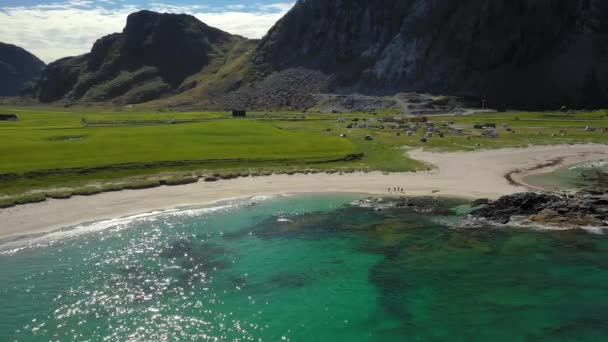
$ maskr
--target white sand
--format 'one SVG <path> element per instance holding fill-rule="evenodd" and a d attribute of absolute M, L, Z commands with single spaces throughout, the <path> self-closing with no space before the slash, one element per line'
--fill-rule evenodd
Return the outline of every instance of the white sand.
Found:
<path fill-rule="evenodd" d="M 608 145 L 569 145 L 565 146 L 533 147 L 522 149 L 489 150 L 477 152 L 433 153 L 418 150 L 409 152 L 411 157 L 436 166 L 434 171 L 414 173 L 396 173 L 385 175 L 379 172 L 350 174 L 276 175 L 266 177 L 246 178 L 210 183 L 205 182 L 175 187 L 162 187 L 152 189 L 106 193 L 89 197 L 75 197 L 65 200 L 51 200 L 41 203 L 31 204 L 0 210 L 0 238 L 50 231 L 84 222 L 127 216 L 155 210 L 194 205 L 205 205 L 225 199 L 284 193 L 342 192 L 349 193 L 366 193 L 385 196 L 389 187 L 404 187 L 407 195 L 430 195 L 475 198 L 495 198 L 508 194 L 530 190 L 526 187 L 511 185 L 505 177 L 507 173 L 518 170 L 523 171 L 512 178 L 519 182 L 526 174 L 546 172 L 564 165 L 608 158 Z M 563 157 L 561 165 L 529 171 L 536 166 Z"/>

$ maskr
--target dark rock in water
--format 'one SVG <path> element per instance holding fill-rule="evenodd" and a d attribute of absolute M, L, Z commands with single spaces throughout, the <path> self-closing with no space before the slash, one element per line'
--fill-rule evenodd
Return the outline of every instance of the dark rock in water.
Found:
<path fill-rule="evenodd" d="M 481 208 L 475 210 L 471 212 L 471 215 L 484 218 L 496 222 L 504 224 L 508 223 L 512 216 L 520 216 L 537 214 L 546 208 L 547 204 L 552 201 L 556 201 L 560 199 L 560 196 L 538 193 L 522 193 L 518 194 L 505 196 Z"/>
<path fill-rule="evenodd" d="M 481 208 L 472 211 L 471 216 L 479 218 L 483 218 L 489 221 L 504 224 L 510 222 L 513 217 L 524 217 L 531 222 L 566 227 L 576 227 L 593 226 L 597 227 L 608 226 L 608 193 L 597 194 L 581 193 L 574 196 L 561 196 L 548 194 L 530 193 L 522 193 L 513 195 L 505 196 Z"/>
<path fill-rule="evenodd" d="M 591 171 L 586 171 L 582 173 L 582 188 L 588 189 L 587 192 L 595 193 L 600 192 L 608 192 L 608 172 L 603 171 L 599 170 L 589 170 Z"/>
<path fill-rule="evenodd" d="M 271 282 L 276 284 L 281 287 L 294 288 L 300 288 L 309 286 L 313 283 L 315 279 L 311 276 L 305 274 L 295 273 L 283 272 L 276 275 L 271 278 Z"/>
<path fill-rule="evenodd" d="M 458 201 L 451 201 L 443 198 L 431 197 L 404 197 L 393 199 L 370 198 L 353 201 L 351 204 L 356 207 L 367 208 L 373 209 L 375 211 L 381 211 L 395 208 L 398 209 L 407 209 L 418 213 L 438 215 L 452 215 L 453 213 L 451 209 L 454 206 L 465 203 Z"/>
<path fill-rule="evenodd" d="M 34 82 L 38 80 L 46 64 L 29 52 L 17 46 L 0 42 L 0 96 L 15 96 L 26 90 L 32 86 Z"/>
<path fill-rule="evenodd" d="M 532 1 L 488 0 L 383 0 L 379 1 L 357 0 L 300 0 L 289 13 L 273 27 L 259 45 L 253 57 L 254 63 L 269 74 L 297 68 L 328 75 L 326 86 L 316 85 L 336 93 L 393 94 L 400 92 L 426 92 L 471 97 L 485 100 L 490 108 L 524 108 L 605 107 L 608 102 L 608 53 L 606 49 L 608 28 L 605 19 L 608 15 L 608 2 L 599 0 L 538 0 Z"/>
<path fill-rule="evenodd" d="M 398 200 L 395 205 L 396 208 L 406 208 L 411 209 L 417 212 L 433 214 L 437 215 L 446 214 L 450 214 L 450 209 L 444 205 L 442 205 L 442 201 L 434 197 L 403 197 Z"/>
<path fill-rule="evenodd" d="M 488 199 L 478 199 L 474 201 L 473 200 L 472 205 L 474 207 L 476 207 L 489 204 L 491 201 Z"/>

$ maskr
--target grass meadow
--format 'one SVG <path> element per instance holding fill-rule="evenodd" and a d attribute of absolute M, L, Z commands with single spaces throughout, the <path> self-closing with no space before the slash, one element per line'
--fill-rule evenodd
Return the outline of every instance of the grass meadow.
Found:
<path fill-rule="evenodd" d="M 76 194 L 92 194 L 104 191 L 186 183 L 210 175 L 229 178 L 238 175 L 259 175 L 274 172 L 307 172 L 320 171 L 341 172 L 378 170 L 388 172 L 414 171 L 430 167 L 407 157 L 406 148 L 422 148 L 446 151 L 488 149 L 535 145 L 589 143 L 608 143 L 608 135 L 601 128 L 608 128 L 608 111 L 581 112 L 574 114 L 558 112 L 513 112 L 480 114 L 459 117 L 435 116 L 428 118 L 445 133 L 442 139 L 436 134 L 425 142 L 421 141 L 425 134 L 422 129 L 409 136 L 401 129 L 392 128 L 396 124 L 383 121 L 400 117 L 389 113 L 373 115 L 369 113 L 325 114 L 284 112 L 250 113 L 248 119 L 233 119 L 228 112 L 114 112 L 109 108 L 71 108 L 64 110 L 44 107 L 0 108 L 0 112 L 15 113 L 20 117 L 18 122 L 0 122 L 0 195 L 6 204 L 43 200 L 45 196 L 61 198 Z M 472 129 L 476 123 L 493 123 L 497 125 L 498 138 L 482 136 L 482 130 Z M 368 128 L 346 128 L 350 124 L 355 124 L 368 121 Z M 462 128 L 462 134 L 456 134 L 445 125 Z M 594 132 L 584 131 L 587 126 L 599 128 Z"/>

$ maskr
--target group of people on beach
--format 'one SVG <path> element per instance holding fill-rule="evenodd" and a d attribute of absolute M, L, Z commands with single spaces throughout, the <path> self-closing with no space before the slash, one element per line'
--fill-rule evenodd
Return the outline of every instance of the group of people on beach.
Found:
<path fill-rule="evenodd" d="M 400 187 L 388 187 L 388 192 L 405 193 L 405 189 Z"/>

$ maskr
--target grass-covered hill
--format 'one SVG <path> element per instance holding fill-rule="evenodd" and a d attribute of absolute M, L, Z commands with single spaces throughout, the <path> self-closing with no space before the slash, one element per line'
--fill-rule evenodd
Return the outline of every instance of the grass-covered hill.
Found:
<path fill-rule="evenodd" d="M 94 45 L 90 53 L 81 56 L 65 58 L 50 64 L 46 69 L 35 91 L 35 96 L 42 102 L 110 102 L 122 104 L 140 103 L 163 98 L 186 92 L 204 83 L 208 86 L 210 77 L 217 77 L 220 69 L 229 69 L 231 75 L 239 75 L 238 64 L 253 46 L 247 39 L 208 26 L 191 15 L 163 14 L 147 11 L 141 11 L 129 15 L 124 32 L 109 35 L 98 40 Z M 236 80 L 230 78 L 221 80 L 219 87 L 231 87 Z"/>

